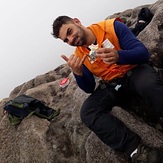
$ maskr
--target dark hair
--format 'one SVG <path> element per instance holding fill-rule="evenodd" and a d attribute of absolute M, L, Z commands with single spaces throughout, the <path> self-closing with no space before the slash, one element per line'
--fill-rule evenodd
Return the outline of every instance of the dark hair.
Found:
<path fill-rule="evenodd" d="M 52 35 L 56 38 L 60 37 L 59 36 L 59 31 L 62 25 L 67 23 L 68 22 L 72 22 L 73 19 L 68 16 L 60 16 L 56 18 L 53 23 L 52 28 L 53 26 L 53 31 Z"/>

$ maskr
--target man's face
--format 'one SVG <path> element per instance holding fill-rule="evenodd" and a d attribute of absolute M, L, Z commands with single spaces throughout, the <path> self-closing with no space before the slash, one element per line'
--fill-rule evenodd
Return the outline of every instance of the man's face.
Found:
<path fill-rule="evenodd" d="M 86 37 L 85 32 L 80 23 L 80 21 L 76 21 L 78 22 L 68 22 L 67 24 L 63 24 L 60 29 L 59 34 L 59 38 L 64 42 L 72 46 L 82 46 L 86 44 Z"/>

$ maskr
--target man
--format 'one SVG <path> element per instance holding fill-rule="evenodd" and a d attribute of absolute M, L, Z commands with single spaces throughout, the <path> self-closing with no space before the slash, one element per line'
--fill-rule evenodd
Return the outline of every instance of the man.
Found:
<path fill-rule="evenodd" d="M 101 22 L 93 24 L 85 28 L 77 18 L 71 18 L 67 16 L 58 16 L 53 23 L 53 36 L 60 39 L 71 46 L 75 46 L 77 47 L 74 53 L 69 58 L 64 55 L 61 56 L 68 64 L 72 70 L 76 79 L 77 83 L 81 89 L 88 93 L 92 93 L 83 104 L 81 110 L 81 119 L 85 124 L 89 128 L 106 144 L 115 150 L 125 153 L 132 158 L 132 162 L 136 162 L 140 161 L 145 163 L 148 162 L 159 162 L 163 161 L 163 153 L 155 149 L 140 145 L 140 137 L 131 131 L 119 120 L 110 114 L 112 107 L 119 104 L 124 95 L 131 91 L 139 95 L 152 106 L 156 116 L 161 117 L 163 116 L 163 83 L 153 68 L 147 64 L 149 58 L 149 54 L 147 49 L 122 22 L 118 19 L 113 19 L 105 20 Z M 98 87 L 95 89 L 96 81 L 95 83 L 94 75 L 102 79 Z"/>

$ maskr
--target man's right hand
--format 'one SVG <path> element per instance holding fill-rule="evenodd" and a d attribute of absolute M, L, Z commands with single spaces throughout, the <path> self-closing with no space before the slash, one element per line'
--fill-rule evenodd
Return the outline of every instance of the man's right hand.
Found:
<path fill-rule="evenodd" d="M 82 76 L 82 66 L 84 62 L 86 57 L 88 56 L 84 55 L 82 59 L 81 59 L 77 56 L 73 54 L 68 58 L 67 56 L 63 55 L 60 56 L 67 62 L 69 67 L 72 69 L 73 73 L 77 75 Z"/>

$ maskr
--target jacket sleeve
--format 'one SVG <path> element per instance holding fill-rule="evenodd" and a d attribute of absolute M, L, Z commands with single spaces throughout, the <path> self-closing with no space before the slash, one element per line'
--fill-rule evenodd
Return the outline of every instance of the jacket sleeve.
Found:
<path fill-rule="evenodd" d="M 83 76 L 79 76 L 75 74 L 74 75 L 77 83 L 80 88 L 87 93 L 92 93 L 94 91 L 96 83 L 95 84 L 95 80 L 93 74 L 89 71 L 85 65 L 83 65 Z"/>
<path fill-rule="evenodd" d="M 116 34 L 119 40 L 120 45 L 122 50 L 118 50 L 119 58 L 119 64 L 139 64 L 147 62 L 149 59 L 150 54 L 149 53 L 147 49 L 143 43 L 136 38 L 136 37 L 126 25 L 121 22 L 117 21 L 115 21 L 114 24 Z"/>

